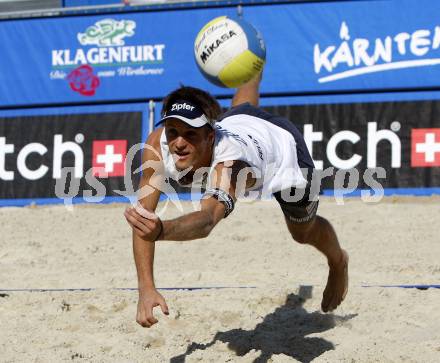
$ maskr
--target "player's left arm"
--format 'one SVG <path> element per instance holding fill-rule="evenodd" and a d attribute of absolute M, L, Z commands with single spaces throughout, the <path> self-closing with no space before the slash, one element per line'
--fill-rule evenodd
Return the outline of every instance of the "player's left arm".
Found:
<path fill-rule="evenodd" d="M 201 210 L 187 214 L 172 220 L 159 221 L 162 225 L 162 230 L 157 240 L 185 241 L 207 237 L 215 226 L 232 211 L 236 200 L 237 182 L 240 170 L 248 165 L 240 161 L 231 161 L 217 164 L 214 169 L 210 184 L 206 192 L 201 201 Z M 145 218 L 138 214 L 137 219 L 141 222 Z M 150 228 L 145 225 L 145 229 Z M 146 229 L 145 233 L 149 233 Z"/>

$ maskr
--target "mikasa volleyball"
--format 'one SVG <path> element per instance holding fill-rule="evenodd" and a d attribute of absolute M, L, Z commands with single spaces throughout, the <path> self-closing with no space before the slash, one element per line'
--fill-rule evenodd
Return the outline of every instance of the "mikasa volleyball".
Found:
<path fill-rule="evenodd" d="M 197 64 L 202 73 L 208 80 L 217 85 L 223 87 L 235 88 L 247 82 L 262 70 L 265 62 L 266 50 L 262 36 L 252 25 L 241 19 L 222 16 L 214 19 L 209 22 L 201 29 L 196 38 L 194 46 L 194 53 Z"/>

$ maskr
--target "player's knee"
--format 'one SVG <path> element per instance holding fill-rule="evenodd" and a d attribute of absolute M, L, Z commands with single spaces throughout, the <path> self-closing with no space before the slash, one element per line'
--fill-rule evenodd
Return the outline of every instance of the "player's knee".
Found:
<path fill-rule="evenodd" d="M 211 232 L 213 228 L 213 226 L 211 225 L 206 225 L 200 229 L 200 238 L 204 238 L 208 237 Z"/>
<path fill-rule="evenodd" d="M 309 234 L 311 234 L 307 231 L 300 231 L 292 233 L 291 234 L 292 236 L 295 241 L 301 244 L 308 244 L 310 240 Z"/>
<path fill-rule="evenodd" d="M 313 229 L 314 221 L 312 221 L 308 223 L 300 224 L 288 223 L 288 228 L 291 235 L 295 241 L 301 244 L 306 244 L 311 243 L 312 237 L 312 233 Z"/>

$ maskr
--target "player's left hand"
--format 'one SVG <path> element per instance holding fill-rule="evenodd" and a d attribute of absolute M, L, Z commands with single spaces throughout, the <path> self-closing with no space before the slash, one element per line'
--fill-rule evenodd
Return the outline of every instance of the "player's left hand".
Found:
<path fill-rule="evenodd" d="M 163 226 L 162 222 L 158 216 L 154 213 L 149 211 L 142 207 L 143 206 L 137 205 L 139 206 L 127 208 L 124 213 L 124 215 L 127 221 L 133 229 L 136 234 L 143 239 L 151 242 L 155 241 L 159 238 L 162 233 Z"/>

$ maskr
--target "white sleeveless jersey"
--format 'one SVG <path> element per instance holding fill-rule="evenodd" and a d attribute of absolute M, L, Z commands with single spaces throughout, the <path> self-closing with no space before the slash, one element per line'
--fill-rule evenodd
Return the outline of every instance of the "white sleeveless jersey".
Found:
<path fill-rule="evenodd" d="M 246 162 L 252 169 L 257 181 L 256 185 L 249 190 L 262 190 L 264 195 L 291 188 L 304 188 L 307 182 L 303 176 L 298 161 L 296 143 L 292 133 L 261 118 L 245 114 L 237 114 L 225 118 L 216 124 L 214 151 L 211 168 L 222 162 L 237 160 Z M 169 151 L 164 130 L 161 136 L 160 144 L 167 178 L 178 180 L 179 173 L 175 167 L 174 161 Z M 193 183 L 197 184 L 203 182 L 199 179 Z"/>

